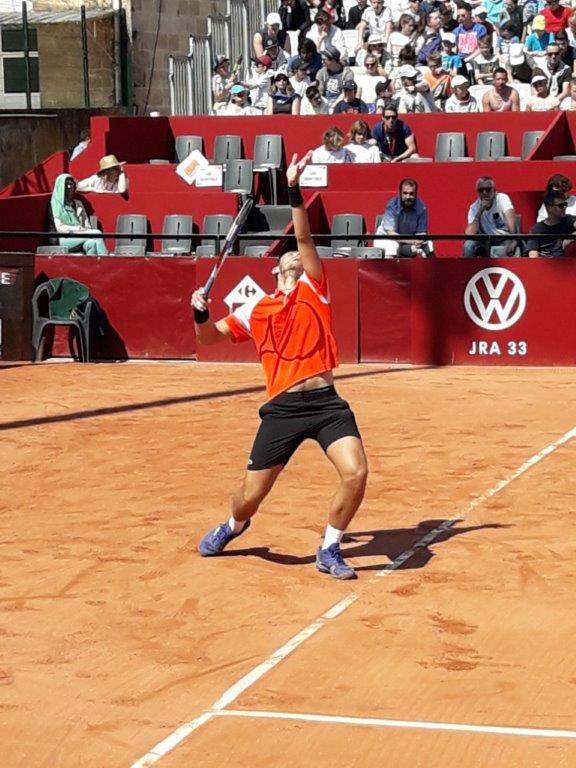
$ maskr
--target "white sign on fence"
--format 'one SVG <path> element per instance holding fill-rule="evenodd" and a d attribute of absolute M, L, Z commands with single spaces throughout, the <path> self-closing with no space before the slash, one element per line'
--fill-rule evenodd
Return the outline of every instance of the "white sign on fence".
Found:
<path fill-rule="evenodd" d="M 300 186 L 305 187 L 327 187 L 327 165 L 309 165 L 304 170 L 300 178 Z"/>
<path fill-rule="evenodd" d="M 195 182 L 197 187 L 216 187 L 221 188 L 223 181 L 223 169 L 222 165 L 209 165 L 198 169 Z"/>

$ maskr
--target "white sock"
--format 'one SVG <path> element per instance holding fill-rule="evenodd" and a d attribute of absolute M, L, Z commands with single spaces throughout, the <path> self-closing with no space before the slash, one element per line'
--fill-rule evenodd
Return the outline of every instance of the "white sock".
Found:
<path fill-rule="evenodd" d="M 322 549 L 326 549 L 333 544 L 341 542 L 344 532 L 335 528 L 328 524 L 326 528 Z"/>
<path fill-rule="evenodd" d="M 246 525 L 246 521 L 236 521 L 232 515 L 227 523 L 229 527 L 233 533 L 238 533 L 242 531 Z"/>

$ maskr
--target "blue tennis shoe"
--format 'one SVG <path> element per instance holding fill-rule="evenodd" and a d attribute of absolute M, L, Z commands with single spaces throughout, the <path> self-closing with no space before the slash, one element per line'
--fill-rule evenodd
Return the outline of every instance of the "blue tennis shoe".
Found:
<path fill-rule="evenodd" d="M 325 549 L 319 548 L 317 552 L 316 561 L 316 567 L 320 572 L 329 574 L 333 577 L 340 580 L 345 580 L 356 579 L 357 575 L 354 569 L 345 562 L 341 553 L 339 544 L 335 543 Z"/>
<path fill-rule="evenodd" d="M 221 524 L 207 533 L 202 539 L 198 547 L 200 554 L 205 557 L 214 556 L 220 554 L 229 543 L 231 541 L 239 536 L 247 530 L 250 526 L 251 521 L 249 519 L 241 532 L 235 533 L 232 531 L 227 522 Z"/>

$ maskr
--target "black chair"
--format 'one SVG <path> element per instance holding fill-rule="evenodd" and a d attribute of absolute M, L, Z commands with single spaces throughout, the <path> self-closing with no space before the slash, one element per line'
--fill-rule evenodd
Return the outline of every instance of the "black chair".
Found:
<path fill-rule="evenodd" d="M 200 245 L 196 250 L 196 256 L 215 256 L 217 247 L 222 245 L 227 234 L 233 222 L 233 216 L 226 214 L 211 214 L 205 216 L 203 222 L 203 234 L 208 235 L 218 235 L 222 237 L 219 243 L 215 240 L 202 239 Z"/>
<path fill-rule="evenodd" d="M 436 162 L 443 162 L 451 160 L 455 158 L 463 158 L 467 157 L 466 144 L 466 138 L 464 132 L 447 132 L 443 133 L 439 133 L 436 138 L 435 155 Z"/>
<path fill-rule="evenodd" d="M 282 156 L 283 148 L 281 135 L 258 135 L 255 139 L 253 151 L 253 167 L 254 173 L 267 173 L 270 180 L 272 203 L 276 205 L 278 200 L 277 179 L 277 172 L 282 168 Z"/>
<path fill-rule="evenodd" d="M 130 238 L 117 239 L 115 243 L 115 251 L 116 255 L 144 256 L 146 252 L 147 232 L 147 216 L 139 214 L 128 214 L 117 216 L 116 229 L 117 233 L 131 235 Z"/>
<path fill-rule="evenodd" d="M 190 215 L 167 215 L 164 219 L 162 230 L 169 237 L 162 239 L 162 253 L 190 254 L 192 245 L 193 221 Z"/>
<path fill-rule="evenodd" d="M 242 137 L 235 135 L 219 135 L 215 137 L 214 146 L 214 153 L 213 164 L 224 165 L 224 170 L 229 160 L 234 160 L 241 159 L 243 155 L 242 146 Z"/>
<path fill-rule="evenodd" d="M 203 154 L 203 137 L 194 135 L 180 135 L 175 137 L 175 162 L 178 163 L 182 162 L 193 150 L 198 150 Z"/>
<path fill-rule="evenodd" d="M 336 235 L 362 235 L 364 231 L 364 221 L 361 214 L 348 213 L 346 214 L 338 214 L 333 217 L 331 228 L 331 234 Z M 362 236 L 353 238 L 344 238 L 332 239 L 331 244 L 332 251 L 339 249 L 356 247 L 364 245 Z"/>
<path fill-rule="evenodd" d="M 522 159 L 525 159 L 532 151 L 539 141 L 543 135 L 544 131 L 539 131 L 527 131 L 523 134 L 522 147 Z"/>
<path fill-rule="evenodd" d="M 506 133 L 498 131 L 487 131 L 478 133 L 476 142 L 475 161 L 487 161 L 496 160 L 507 155 L 506 146 Z"/>
<path fill-rule="evenodd" d="M 252 160 L 238 159 L 232 159 L 227 162 L 224 171 L 224 178 L 223 191 L 244 195 L 249 195 L 252 193 L 253 179 L 253 165 Z"/>

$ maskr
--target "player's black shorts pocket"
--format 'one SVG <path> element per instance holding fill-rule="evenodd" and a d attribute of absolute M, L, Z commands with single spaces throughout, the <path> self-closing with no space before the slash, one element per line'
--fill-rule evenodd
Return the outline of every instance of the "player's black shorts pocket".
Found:
<path fill-rule="evenodd" d="M 347 436 L 360 437 L 355 418 L 347 402 L 338 396 L 333 385 L 310 391 L 283 393 L 262 406 L 259 411 L 261 423 L 254 441 L 247 469 L 258 470 L 287 464 L 293 454 L 305 439 L 315 439 L 325 452 L 334 441 Z"/>

